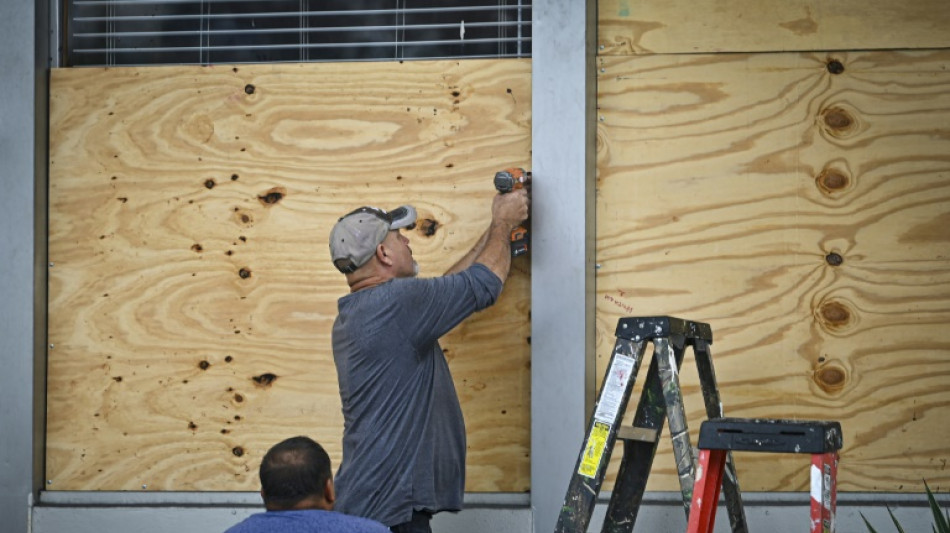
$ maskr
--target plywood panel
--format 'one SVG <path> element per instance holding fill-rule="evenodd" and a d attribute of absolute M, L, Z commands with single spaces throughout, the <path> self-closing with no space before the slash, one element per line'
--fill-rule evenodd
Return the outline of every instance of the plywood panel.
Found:
<path fill-rule="evenodd" d="M 530 62 L 525 60 L 486 61 L 86 69 L 54 70 L 51 91 L 49 372 L 47 474 L 53 490 L 257 490 L 256 470 L 265 449 L 282 438 L 305 433 L 324 443 L 338 465 L 342 423 L 329 337 L 337 298 L 347 291 L 345 280 L 330 264 L 327 237 L 337 217 L 362 203 L 390 207 L 413 202 L 422 219 L 409 238 L 425 275 L 438 275 L 472 245 L 489 222 L 493 172 L 510 165 L 528 166 L 530 158 Z M 473 318 L 444 340 L 467 419 L 470 449 L 467 489 L 474 491 L 525 491 L 529 485 L 529 261 L 521 257 L 497 306 Z"/>
<path fill-rule="evenodd" d="M 754 54 L 606 57 L 600 58 L 597 205 L 597 358 L 601 375 L 609 358 L 618 317 L 668 315 L 711 323 L 714 333 L 713 354 L 727 416 L 840 420 L 845 441 L 839 478 L 841 491 L 921 491 L 923 478 L 933 485 L 950 483 L 947 443 L 950 439 L 950 341 L 945 328 L 950 319 L 950 52 L 837 53 L 843 70 L 828 72 L 826 54 Z M 786 455 L 743 454 L 736 459 L 744 490 L 807 490 L 807 458 Z M 664 439 L 656 460 L 651 489 L 678 489 L 668 437 Z M 703 410 L 691 357 L 682 373 L 694 442 Z"/>
<path fill-rule="evenodd" d="M 920 0 L 912 2 L 889 0 L 837 0 L 832 2 L 819 0 L 725 0 L 705 1 L 681 0 L 661 1 L 601 0 L 598 4 L 598 39 L 601 55 L 626 55 L 659 53 L 759 52 L 933 48 L 950 47 L 950 8 L 945 0 Z"/>

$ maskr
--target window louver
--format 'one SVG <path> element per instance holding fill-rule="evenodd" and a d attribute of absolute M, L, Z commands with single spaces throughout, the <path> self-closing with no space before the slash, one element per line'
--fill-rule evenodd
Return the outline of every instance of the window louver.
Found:
<path fill-rule="evenodd" d="M 384 1 L 350 0 L 67 0 L 65 65 L 72 66 L 338 61 L 506 57 L 529 57 L 531 53 L 531 0 Z"/>

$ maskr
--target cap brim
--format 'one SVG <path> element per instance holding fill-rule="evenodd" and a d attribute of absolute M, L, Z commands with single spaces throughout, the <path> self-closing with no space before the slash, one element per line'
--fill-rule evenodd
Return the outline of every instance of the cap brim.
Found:
<path fill-rule="evenodd" d="M 389 217 L 391 218 L 390 229 L 394 230 L 408 227 L 415 223 L 417 217 L 417 213 L 413 206 L 408 205 L 404 205 L 388 212 Z"/>

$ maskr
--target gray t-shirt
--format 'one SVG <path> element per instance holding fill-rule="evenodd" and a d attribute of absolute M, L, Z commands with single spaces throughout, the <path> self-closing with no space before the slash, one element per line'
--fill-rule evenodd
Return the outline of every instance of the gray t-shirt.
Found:
<path fill-rule="evenodd" d="M 332 342 L 344 418 L 343 457 L 335 482 L 337 497 L 335 510 L 377 520 L 390 527 L 410 520 L 413 509 L 432 512 L 461 510 L 464 492 L 466 440 L 464 422 L 452 378 L 438 339 L 474 312 L 492 305 L 502 290 L 502 281 L 485 266 L 477 263 L 460 273 L 434 278 L 399 278 L 340 298 L 332 336 Z"/>

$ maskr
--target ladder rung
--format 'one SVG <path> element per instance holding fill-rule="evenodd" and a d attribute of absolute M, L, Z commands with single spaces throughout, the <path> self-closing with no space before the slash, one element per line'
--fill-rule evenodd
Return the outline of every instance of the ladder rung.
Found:
<path fill-rule="evenodd" d="M 633 440 L 651 443 L 657 441 L 658 431 L 653 429 L 629 426 L 621 426 L 617 432 L 617 438 L 624 440 Z"/>

